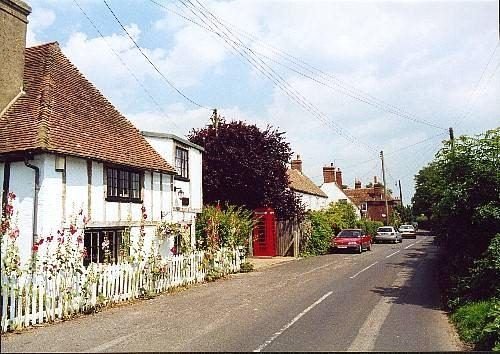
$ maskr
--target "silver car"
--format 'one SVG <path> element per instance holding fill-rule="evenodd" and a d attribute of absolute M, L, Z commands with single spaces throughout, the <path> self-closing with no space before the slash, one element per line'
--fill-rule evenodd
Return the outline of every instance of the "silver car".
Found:
<path fill-rule="evenodd" d="M 391 226 L 382 226 L 384 227 L 379 227 L 375 236 L 374 237 L 374 242 L 378 243 L 379 242 L 391 242 L 395 243 L 402 242 L 402 238 L 401 234 L 398 230 Z"/>
<path fill-rule="evenodd" d="M 405 224 L 407 225 L 401 225 L 399 229 L 399 231 L 401 234 L 403 238 L 416 238 L 416 233 L 414 228 L 413 225 Z"/>

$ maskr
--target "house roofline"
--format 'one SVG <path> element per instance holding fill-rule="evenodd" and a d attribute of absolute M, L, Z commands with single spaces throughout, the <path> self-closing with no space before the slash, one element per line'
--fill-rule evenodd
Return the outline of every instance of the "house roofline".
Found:
<path fill-rule="evenodd" d="M 169 139 L 180 142 L 184 144 L 194 148 L 200 151 L 204 152 L 205 150 L 204 148 L 198 145 L 176 135 L 168 133 L 164 133 L 147 131 L 140 131 L 141 134 L 146 137 L 151 137 Z"/>
<path fill-rule="evenodd" d="M 141 171 L 150 171 L 173 175 L 177 175 L 178 174 L 174 171 L 161 170 L 156 168 L 150 168 L 143 166 L 134 165 L 125 163 L 102 159 L 97 158 L 78 154 L 71 153 L 50 149 L 39 148 L 35 149 L 18 150 L 0 153 L 0 162 L 15 162 L 22 161 L 26 155 L 32 156 L 36 154 L 47 154 L 62 155 L 76 158 L 80 158 L 86 160 L 90 160 L 119 167 L 129 168 Z"/>

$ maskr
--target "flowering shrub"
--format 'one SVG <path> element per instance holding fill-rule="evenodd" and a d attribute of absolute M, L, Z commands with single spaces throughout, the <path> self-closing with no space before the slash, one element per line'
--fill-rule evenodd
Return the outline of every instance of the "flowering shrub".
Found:
<path fill-rule="evenodd" d="M 198 247 L 213 253 L 223 247 L 236 248 L 240 246 L 248 247 L 248 239 L 253 227 L 254 223 L 252 216 L 252 212 L 244 209 L 244 208 L 231 205 L 226 205 L 225 209 L 223 210 L 217 206 L 205 206 L 202 213 L 197 220 L 196 229 L 196 236 Z"/>
<path fill-rule="evenodd" d="M 164 221 L 159 223 L 157 227 L 157 231 L 156 233 L 159 240 L 165 240 L 177 237 L 179 241 L 178 245 L 181 247 L 178 249 L 174 246 L 171 250 L 173 254 L 185 254 L 190 252 L 193 250 L 191 246 L 190 225 L 178 223 Z"/>
<path fill-rule="evenodd" d="M 19 235 L 19 230 L 12 219 L 13 219 L 14 211 L 13 203 L 16 197 L 14 193 L 10 192 L 8 195 L 8 199 L 3 211 L 0 223 L 1 260 L 1 273 L 9 276 L 14 274 L 21 275 L 21 266 L 20 262 L 19 249 L 16 241 Z"/>

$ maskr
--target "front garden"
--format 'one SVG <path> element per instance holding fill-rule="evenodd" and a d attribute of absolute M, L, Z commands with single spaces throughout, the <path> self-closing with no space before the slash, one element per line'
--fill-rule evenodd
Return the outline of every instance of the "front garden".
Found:
<path fill-rule="evenodd" d="M 86 254 L 83 239 L 87 219 L 81 212 L 73 216 L 69 227 L 58 231 L 56 235 L 40 237 L 33 246 L 30 260 L 22 265 L 18 243 L 19 231 L 13 220 L 15 215 L 13 204 L 14 196 L 11 192 L 0 224 L 1 250 L 1 296 L 0 303 L 2 332 L 67 318 L 80 313 L 95 312 L 105 306 L 141 298 L 147 298 L 178 287 L 219 278 L 231 273 L 239 272 L 242 266 L 245 271 L 249 268 L 244 261 L 246 252 L 245 245 L 253 222 L 249 213 L 237 208 L 229 207 L 224 211 L 214 207 L 206 207 L 197 226 L 197 247 L 193 248 L 181 224 L 164 222 L 157 224 L 157 237 L 160 242 L 153 242 L 149 250 L 145 249 L 144 217 L 142 218 L 138 240 L 129 244 L 130 250 L 121 250 L 124 254 L 120 262 L 110 262 L 109 240 L 104 239 L 100 246 L 104 256 L 104 263 L 92 263 L 84 265 Z M 172 236 L 180 239 L 179 248 L 172 257 L 162 258 L 159 254 L 159 243 Z"/>

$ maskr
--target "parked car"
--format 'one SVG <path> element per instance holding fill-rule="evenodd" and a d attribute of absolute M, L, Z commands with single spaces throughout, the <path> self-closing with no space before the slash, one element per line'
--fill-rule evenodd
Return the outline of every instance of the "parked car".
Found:
<path fill-rule="evenodd" d="M 361 229 L 344 229 L 339 232 L 339 234 L 333 238 L 331 242 L 334 250 L 345 249 L 352 249 L 360 253 L 364 250 L 371 250 L 372 240 L 372 236 L 366 233 Z"/>
<path fill-rule="evenodd" d="M 416 232 L 414 227 L 413 226 L 413 225 L 406 224 L 400 226 L 399 231 L 401 234 L 402 238 L 416 238 Z"/>
<path fill-rule="evenodd" d="M 382 226 L 384 227 L 379 227 L 375 236 L 374 237 L 374 242 L 378 243 L 379 242 L 391 242 L 395 243 L 402 242 L 402 237 L 400 232 L 392 226 Z"/>

